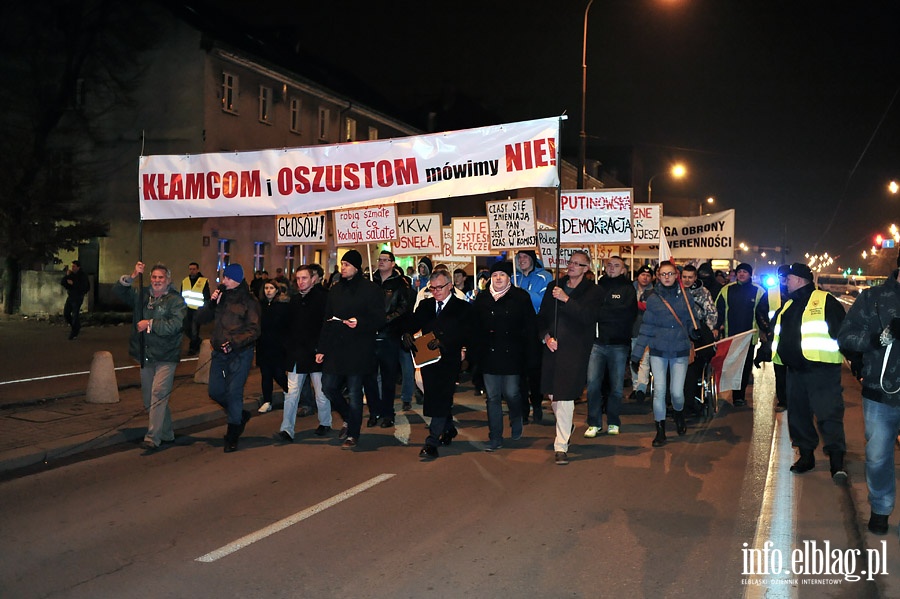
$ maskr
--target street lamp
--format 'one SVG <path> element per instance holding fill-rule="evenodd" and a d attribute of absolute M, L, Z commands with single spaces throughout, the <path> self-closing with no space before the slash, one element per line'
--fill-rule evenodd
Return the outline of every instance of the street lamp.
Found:
<path fill-rule="evenodd" d="M 895 181 L 892 180 L 888 185 L 888 190 L 893 194 L 897 194 L 900 189 L 900 185 Z"/>
<path fill-rule="evenodd" d="M 679 179 L 684 177 L 687 171 L 683 164 L 677 163 L 670 168 L 669 171 L 665 171 L 652 175 L 648 181 L 648 191 L 647 202 L 650 203 L 652 199 L 652 182 L 657 176 L 668 173 L 674 178 Z"/>
<path fill-rule="evenodd" d="M 580 133 L 579 168 L 577 178 L 577 189 L 584 189 L 585 175 L 586 149 L 585 117 L 586 113 L 586 80 L 587 74 L 586 55 L 586 51 L 588 24 L 588 14 L 594 0 L 589 0 L 584 13 L 583 36 L 582 71 L 581 110 L 581 128 Z"/>
<path fill-rule="evenodd" d="M 705 201 L 705 203 L 709 204 L 711 207 L 715 202 L 715 198 L 710 196 Z M 703 213 L 703 202 L 702 200 L 699 204 L 699 214 L 702 215 Z"/>

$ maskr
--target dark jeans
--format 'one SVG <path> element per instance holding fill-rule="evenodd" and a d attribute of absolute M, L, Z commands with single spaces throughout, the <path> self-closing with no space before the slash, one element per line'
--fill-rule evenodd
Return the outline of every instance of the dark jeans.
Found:
<path fill-rule="evenodd" d="M 773 362 L 775 375 L 776 392 L 777 406 L 787 407 L 787 392 L 786 387 L 787 371 L 787 367 L 781 364 L 774 364 Z"/>
<path fill-rule="evenodd" d="M 362 421 L 363 405 L 362 392 L 364 375 L 346 375 L 323 373 L 323 391 L 331 403 L 332 408 L 337 411 L 348 426 L 348 436 L 359 439 Z M 349 396 L 349 402 L 344 397 L 343 390 L 346 385 Z"/>
<path fill-rule="evenodd" d="M 258 365 L 260 370 L 263 402 L 271 402 L 274 387 L 273 382 L 277 382 L 280 387 L 285 391 L 287 390 L 287 378 L 286 373 L 282 368 L 282 361 L 278 359 L 278 363 L 270 363 L 266 361 Z"/>
<path fill-rule="evenodd" d="M 786 385 L 788 404 L 788 423 L 792 444 L 804 452 L 814 452 L 819 442 L 816 426 L 821 434 L 824 452 L 828 453 L 832 451 L 846 452 L 846 445 L 843 421 L 844 407 L 841 382 L 841 364 L 818 364 L 807 370 L 788 368 Z"/>
<path fill-rule="evenodd" d="M 252 346 L 225 354 L 219 351 L 214 351 L 211 356 L 208 389 L 208 394 L 213 400 L 222 406 L 226 413 L 228 425 L 240 425 L 242 420 L 243 400 L 243 390 L 252 363 L 254 352 Z"/>
<path fill-rule="evenodd" d="M 509 413 L 509 420 L 513 437 L 522 436 L 522 414 L 523 408 L 527 403 L 521 395 L 520 376 L 515 374 L 509 375 L 503 375 L 484 373 L 484 379 L 489 430 L 489 440 L 494 444 L 501 445 L 503 438 L 503 416 L 502 399 L 506 400 Z"/>
<path fill-rule="evenodd" d="M 396 385 L 400 369 L 400 354 L 401 348 L 399 339 L 389 338 L 380 339 L 376 340 L 376 357 L 381 379 L 381 385 L 377 409 L 373 409 L 370 403 L 370 413 L 383 418 L 394 419 L 395 415 L 394 405 L 396 394 Z"/>
<path fill-rule="evenodd" d="M 589 426 L 601 427 L 603 403 L 602 388 L 608 372 L 609 378 L 609 393 L 607 407 L 607 425 L 621 426 L 620 413 L 623 396 L 624 375 L 630 352 L 630 345 L 600 345 L 595 343 L 592 348 L 589 360 L 587 384 L 588 416 L 587 422 Z"/>
<path fill-rule="evenodd" d="M 753 366 L 754 351 L 754 347 L 751 345 L 748 350 L 742 373 L 741 384 L 740 390 L 733 391 L 732 396 L 732 400 L 739 399 L 745 399 L 746 388 L 748 385 Z"/>
<path fill-rule="evenodd" d="M 66 323 L 70 325 L 71 329 L 71 336 L 78 336 L 81 327 L 80 322 L 80 310 L 85 296 L 73 296 L 69 295 L 64 306 L 64 316 Z"/>
<path fill-rule="evenodd" d="M 440 438 L 443 433 L 454 429 L 452 415 L 446 415 L 448 416 L 432 417 L 429 426 L 429 433 L 424 443 L 437 448 L 440 444 Z"/>

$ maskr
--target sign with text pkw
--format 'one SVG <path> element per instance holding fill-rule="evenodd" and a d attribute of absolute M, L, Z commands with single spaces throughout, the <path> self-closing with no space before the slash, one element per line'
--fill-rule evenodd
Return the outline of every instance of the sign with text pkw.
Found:
<path fill-rule="evenodd" d="M 311 244 L 326 244 L 326 213 L 312 213 L 310 214 L 280 215 L 276 217 L 276 245 Z"/>
<path fill-rule="evenodd" d="M 442 251 L 442 214 L 436 213 L 434 214 L 425 214 L 403 215 L 397 217 L 398 239 L 392 246 L 393 252 L 398 255 L 433 255 Z"/>
<path fill-rule="evenodd" d="M 491 255 L 489 240 L 488 218 L 484 217 L 455 217 L 451 219 L 452 239 L 452 255 Z"/>
<path fill-rule="evenodd" d="M 490 240 L 490 250 L 499 251 L 514 249 L 533 249 L 537 246 L 536 227 L 533 198 L 522 198 L 486 202 Z"/>
<path fill-rule="evenodd" d="M 334 211 L 335 245 L 349 245 L 380 242 L 391 242 L 397 239 L 397 218 L 395 205 L 383 205 Z"/>
<path fill-rule="evenodd" d="M 560 238 L 562 243 L 603 244 L 630 244 L 632 240 L 632 188 L 622 189 L 582 190 L 562 191 L 560 198 Z"/>
<path fill-rule="evenodd" d="M 734 238 L 735 210 L 731 209 L 720 212 L 689 217 L 663 217 L 663 229 L 673 258 L 734 259 Z"/>
<path fill-rule="evenodd" d="M 662 217 L 662 204 L 648 203 L 646 204 L 634 204 L 633 209 L 633 245 L 659 245 L 660 233 Z"/>

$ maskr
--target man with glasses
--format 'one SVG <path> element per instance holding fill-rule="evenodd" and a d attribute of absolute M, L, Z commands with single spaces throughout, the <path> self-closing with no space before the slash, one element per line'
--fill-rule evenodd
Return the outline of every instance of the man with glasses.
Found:
<path fill-rule="evenodd" d="M 588 363 L 594 338 L 596 319 L 597 288 L 585 276 L 590 270 L 590 260 L 586 251 L 579 250 L 572 253 L 566 269 L 567 274 L 558 280 L 550 283 L 544 296 L 538 316 L 539 324 L 539 335 L 544 345 L 541 382 L 542 392 L 548 395 L 556 418 L 555 461 L 557 465 L 569 464 L 568 456 L 569 442 L 573 429 L 574 401 L 582 395 L 587 378 Z"/>
<path fill-rule="evenodd" d="M 621 424 L 620 417 L 625 371 L 631 349 L 631 339 L 632 327 L 637 315 L 637 303 L 635 291 L 628 277 L 625 264 L 621 257 L 613 256 L 606 261 L 604 274 L 597 283 L 596 309 L 597 313 L 596 335 L 590 354 L 587 377 L 588 425 L 583 437 L 594 438 L 602 431 L 602 412 L 604 379 L 609 375 L 609 390 L 607 406 L 607 434 L 618 435 Z"/>

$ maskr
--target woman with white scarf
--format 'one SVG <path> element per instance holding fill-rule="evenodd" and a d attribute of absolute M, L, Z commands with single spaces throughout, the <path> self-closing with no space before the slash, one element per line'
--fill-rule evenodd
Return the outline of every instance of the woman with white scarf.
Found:
<path fill-rule="evenodd" d="M 478 294 L 474 301 L 475 321 L 473 340 L 476 359 L 483 369 L 489 429 L 489 439 L 486 451 L 495 451 L 501 448 L 503 443 L 503 399 L 507 402 L 512 441 L 522 437 L 523 426 L 520 378 L 527 370 L 537 367 L 537 347 L 533 340 L 537 338 L 537 320 L 528 292 L 512 285 L 513 265 L 508 261 L 498 261 L 490 268 L 490 283 L 486 291 Z"/>

